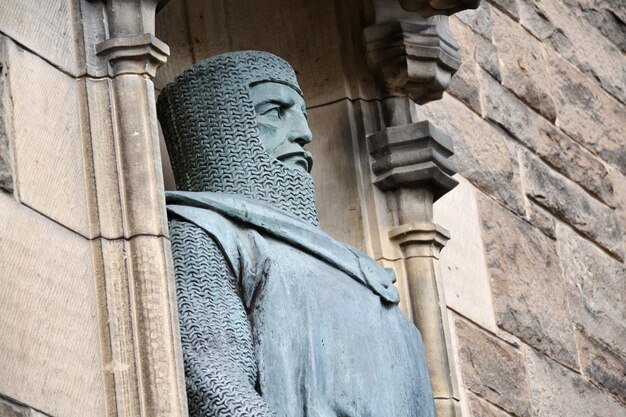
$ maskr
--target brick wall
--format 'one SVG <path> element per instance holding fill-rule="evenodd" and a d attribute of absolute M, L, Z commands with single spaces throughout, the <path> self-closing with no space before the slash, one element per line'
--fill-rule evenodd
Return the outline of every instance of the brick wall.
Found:
<path fill-rule="evenodd" d="M 494 0 L 450 19 L 451 29 L 459 43 L 465 60 L 443 99 L 417 108 L 417 119 L 430 119 L 454 138 L 461 185 L 437 203 L 438 220 L 452 231 L 453 237 L 441 258 L 448 305 L 456 335 L 456 352 L 463 384 L 464 416 L 623 416 L 626 412 L 626 276 L 624 244 L 626 221 L 626 67 L 623 56 L 626 49 L 626 9 L 620 1 Z"/>

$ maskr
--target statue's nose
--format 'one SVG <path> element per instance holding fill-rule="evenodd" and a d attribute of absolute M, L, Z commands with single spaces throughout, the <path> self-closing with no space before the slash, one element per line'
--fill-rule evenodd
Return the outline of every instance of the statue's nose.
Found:
<path fill-rule="evenodd" d="M 308 122 L 304 114 L 300 113 L 292 119 L 292 127 L 288 138 L 290 142 L 296 143 L 303 146 L 311 142 L 313 136 L 308 124 Z"/>

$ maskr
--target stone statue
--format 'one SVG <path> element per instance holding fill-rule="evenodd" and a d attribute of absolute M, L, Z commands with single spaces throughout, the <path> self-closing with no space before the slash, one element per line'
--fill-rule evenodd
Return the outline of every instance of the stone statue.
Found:
<path fill-rule="evenodd" d="M 167 194 L 170 235 L 173 255 L 190 416 L 370 417 L 434 417 L 432 393 L 420 333 L 398 308 L 399 294 L 393 285 L 394 277 L 365 254 L 328 236 L 319 227 L 310 172 L 313 158 L 303 147 L 312 140 L 303 97 L 292 68 L 283 60 L 266 52 L 245 51 L 217 56 L 192 66 L 165 87 L 158 99 L 158 110 L 179 191 Z"/>

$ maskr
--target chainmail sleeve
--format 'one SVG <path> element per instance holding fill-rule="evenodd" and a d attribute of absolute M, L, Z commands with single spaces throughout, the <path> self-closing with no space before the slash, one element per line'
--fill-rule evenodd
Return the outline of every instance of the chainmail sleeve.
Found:
<path fill-rule="evenodd" d="M 189 409 L 190 417 L 275 417 L 274 413 L 255 390 L 257 371 L 251 332 L 242 300 L 238 280 L 228 264 L 219 246 L 200 228 L 190 223 L 174 219 L 169 222 L 170 236 L 175 270 L 176 286 Z"/>

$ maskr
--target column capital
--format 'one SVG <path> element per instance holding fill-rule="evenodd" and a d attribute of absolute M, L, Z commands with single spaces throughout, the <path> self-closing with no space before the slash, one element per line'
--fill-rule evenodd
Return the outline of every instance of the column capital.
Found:
<path fill-rule="evenodd" d="M 161 41 L 153 35 L 149 33 L 132 36 L 124 36 L 108 39 L 96 45 L 96 52 L 98 56 L 105 57 L 109 63 L 109 75 L 113 77 L 122 74 L 146 74 L 153 78 L 159 66 L 165 63 L 169 54 L 169 49 L 168 45 Z"/>
<path fill-rule="evenodd" d="M 417 123 L 388 127 L 367 137 L 369 153 L 374 159 L 372 166 L 372 171 L 376 176 L 374 184 L 384 191 L 392 190 L 401 187 L 411 187 L 424 186 L 432 191 L 435 200 L 454 188 L 458 183 L 452 176 L 457 172 L 453 162 L 449 159 L 453 154 L 453 146 L 452 139 L 428 121 L 423 121 Z"/>

